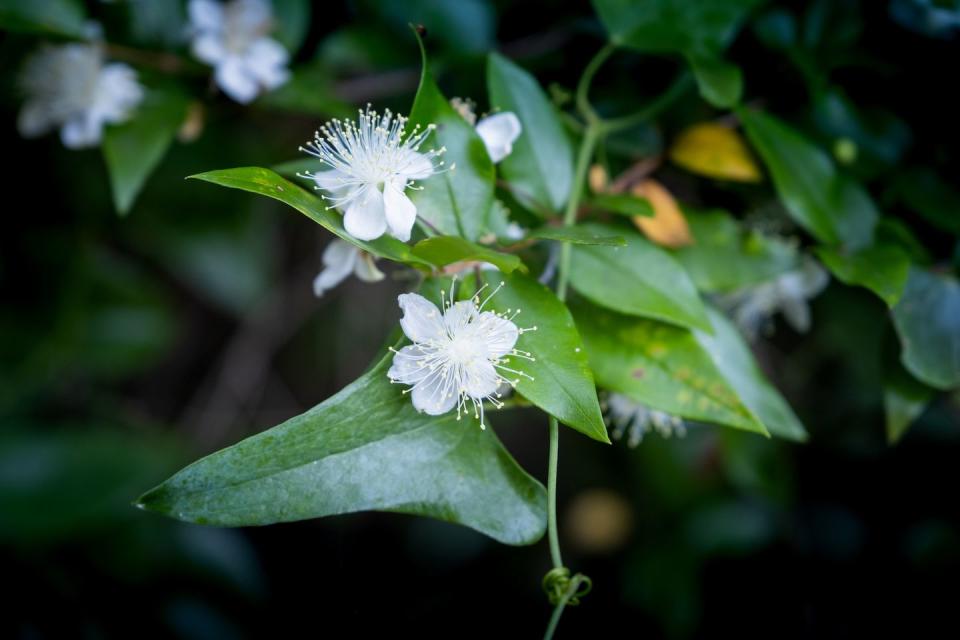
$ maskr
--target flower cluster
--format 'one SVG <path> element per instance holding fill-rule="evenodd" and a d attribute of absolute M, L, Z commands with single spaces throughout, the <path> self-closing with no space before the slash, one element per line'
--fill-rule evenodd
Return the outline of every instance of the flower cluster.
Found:
<path fill-rule="evenodd" d="M 654 430 L 665 438 L 674 435 L 681 437 L 685 435 L 686 428 L 681 418 L 662 411 L 656 410 L 633 400 L 625 395 L 617 393 L 611 393 L 607 396 L 606 403 L 608 418 L 608 422 L 613 428 L 612 435 L 614 439 L 620 440 L 627 433 L 627 445 L 632 448 L 638 446 L 646 434 Z"/>

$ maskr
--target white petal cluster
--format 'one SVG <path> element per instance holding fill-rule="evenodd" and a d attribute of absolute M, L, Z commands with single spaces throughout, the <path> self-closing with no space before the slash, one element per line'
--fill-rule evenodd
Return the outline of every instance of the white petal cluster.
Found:
<path fill-rule="evenodd" d="M 28 59 L 21 77 L 21 86 L 26 99 L 18 118 L 18 131 L 25 137 L 37 137 L 59 127 L 62 142 L 67 148 L 76 149 L 96 146 L 101 141 L 104 125 L 121 123 L 129 119 L 133 111 L 145 96 L 134 69 L 122 63 L 106 63 L 102 47 L 96 44 L 75 44 L 45 47 Z"/>
<path fill-rule="evenodd" d="M 665 438 L 675 435 L 682 438 L 686 432 L 686 428 L 681 418 L 662 411 L 656 410 L 633 400 L 625 395 L 617 393 L 610 393 L 607 397 L 606 402 L 608 423 L 613 427 L 612 435 L 614 439 L 621 440 L 626 433 L 628 435 L 627 444 L 632 448 L 639 445 L 645 434 L 655 431 Z"/>
<path fill-rule="evenodd" d="M 716 301 L 734 320 L 744 334 L 751 340 L 755 340 L 762 331 L 771 332 L 773 315 L 779 312 L 797 332 L 807 332 L 811 323 L 808 301 L 820 293 L 829 282 L 829 274 L 812 258 L 805 258 L 802 265 L 797 269 L 784 273 L 769 281 L 718 296 Z"/>
<path fill-rule="evenodd" d="M 514 348 L 520 334 L 536 328 L 521 329 L 512 321 L 518 311 L 508 315 L 482 310 L 496 290 L 481 303 L 478 295 L 470 300 L 453 302 L 444 298 L 443 311 L 419 294 L 403 294 L 397 299 L 402 310 L 401 328 L 413 344 L 396 351 L 388 376 L 392 382 L 408 385 L 414 407 L 419 411 L 432 415 L 441 415 L 456 408 L 458 420 L 468 412 L 467 404 L 472 402 L 474 416 L 483 428 L 483 401 L 489 401 L 495 406 L 500 406 L 498 387 L 505 383 L 515 386 L 526 374 L 510 366 L 512 357 L 533 360 L 531 354 Z"/>
<path fill-rule="evenodd" d="M 369 253 L 342 239 L 336 238 L 327 245 L 322 257 L 324 267 L 316 277 L 313 283 L 314 293 L 318 298 L 347 278 L 352 273 L 363 282 L 376 282 L 384 279 L 384 274 L 376 267 L 374 257 Z"/>
<path fill-rule="evenodd" d="M 429 124 L 424 130 L 417 126 L 408 135 L 405 130 L 407 119 L 388 110 L 380 115 L 368 105 L 365 111 L 360 111 L 357 121 L 335 119 L 322 126 L 315 134 L 314 139 L 301 149 L 322 161 L 331 170 L 301 175 L 316 181 L 316 187 L 326 192 L 325 199 L 344 213 L 344 227 L 349 234 L 361 240 L 373 240 L 387 232 L 403 241 L 409 240 L 417 215 L 416 207 L 404 192 L 417 180 L 423 180 L 438 172 L 442 163 L 434 160 L 446 150 L 442 148 L 421 153 L 419 149 L 435 127 Z"/>
<path fill-rule="evenodd" d="M 513 144 L 522 132 L 522 126 L 516 115 L 511 112 L 500 112 L 484 117 L 478 123 L 475 111 L 475 104 L 472 100 L 455 97 L 450 100 L 451 105 L 457 113 L 473 126 L 484 144 L 493 163 L 498 163 L 512 153 Z"/>
<path fill-rule="evenodd" d="M 240 103 L 249 103 L 261 93 L 279 87 L 289 79 L 290 74 L 286 67 L 290 56 L 281 44 L 268 36 L 274 26 L 272 8 L 268 0 L 234 0 L 224 3 L 214 0 L 190 0 L 188 8 L 192 38 L 192 51 L 195 57 L 213 67 L 216 84 L 231 98 Z"/>

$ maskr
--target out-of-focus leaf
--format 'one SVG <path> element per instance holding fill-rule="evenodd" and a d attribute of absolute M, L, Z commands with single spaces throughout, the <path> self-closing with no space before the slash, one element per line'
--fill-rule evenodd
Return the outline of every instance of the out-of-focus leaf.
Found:
<path fill-rule="evenodd" d="M 863 286 L 874 292 L 891 308 L 898 302 L 906 284 L 911 262 L 906 254 L 897 247 L 885 245 L 875 245 L 853 253 L 848 253 L 835 249 L 823 247 L 817 249 L 817 255 L 836 277 L 847 284 Z"/>
<path fill-rule="evenodd" d="M 642 216 L 647 217 L 651 217 L 655 215 L 654 209 L 650 201 L 645 198 L 631 194 L 611 194 L 599 193 L 591 198 L 588 203 L 591 206 L 613 213 L 630 217 Z"/>
<path fill-rule="evenodd" d="M 625 247 L 587 246 L 573 246 L 570 273 L 570 283 L 579 293 L 597 304 L 623 313 L 652 318 L 686 327 L 696 327 L 710 332 L 711 328 L 702 303 L 693 284 L 681 266 L 668 253 L 648 242 L 637 234 L 609 225 L 587 224 L 582 226 L 599 234 L 611 235 L 620 233 L 628 240 Z"/>
<path fill-rule="evenodd" d="M 429 148 L 447 148 L 442 158 L 448 170 L 419 183 L 418 190 L 410 195 L 417 207 L 419 216 L 430 222 L 444 234 L 461 236 L 472 241 L 476 240 L 485 228 L 493 202 L 495 173 L 483 142 L 469 123 L 453 108 L 437 86 L 428 68 L 426 53 L 418 36 L 422 54 L 422 71 L 419 88 L 411 111 L 410 122 L 425 127 L 433 123 L 437 127 L 425 144 Z"/>
<path fill-rule="evenodd" d="M 413 265 L 422 265 L 429 264 L 413 254 L 409 246 L 392 237 L 385 235 L 372 241 L 361 241 L 348 234 L 343 227 L 342 217 L 328 208 L 322 200 L 268 169 L 257 167 L 244 167 L 212 171 L 190 176 L 191 178 L 266 196 L 281 201 L 299 211 L 339 237 L 376 256 Z"/>
<path fill-rule="evenodd" d="M 682 0 L 650 0 L 643 2 L 628 0 L 593 0 L 594 6 L 608 32 L 613 43 L 645 52 L 670 53 L 682 54 L 691 64 L 703 97 L 715 106 L 723 108 L 730 107 L 739 101 L 742 85 L 740 70 L 724 60 L 721 54 L 736 34 L 745 18 L 762 0 L 701 0 L 697 2 Z"/>
<path fill-rule="evenodd" d="M 186 27 L 186 17 L 183 3 L 177 2 L 156 2 L 152 0 L 133 0 L 125 4 L 128 12 L 129 22 L 129 28 L 134 40 L 139 45 L 157 46 L 163 48 L 175 48 L 183 44 Z"/>
<path fill-rule="evenodd" d="M 329 118 L 337 117 L 342 118 L 350 117 L 356 112 L 335 94 L 330 71 L 325 65 L 319 62 L 314 62 L 292 68 L 289 80 L 277 89 L 267 92 L 258 99 L 257 104 L 274 109 Z"/>
<path fill-rule="evenodd" d="M 315 408 L 278 426 L 193 463 L 139 499 L 138 506 L 186 521 L 223 526 L 253 526 L 369 510 L 392 511 L 431 517 L 468 526 L 506 544 L 531 544 L 543 536 L 546 520 L 545 489 L 518 466 L 490 429 L 482 430 L 472 421 L 457 421 L 456 415 L 430 416 L 416 412 L 406 393 L 388 381 L 387 372 L 393 357 L 391 353 L 372 370 Z"/>
<path fill-rule="evenodd" d="M 767 46 L 774 49 L 785 50 L 793 46 L 797 39 L 797 26 L 795 17 L 783 8 L 772 8 L 761 15 L 753 21 L 753 28 L 759 39 Z"/>
<path fill-rule="evenodd" d="M 365 0 L 360 3 L 366 12 L 375 12 L 399 31 L 411 24 L 422 25 L 431 41 L 437 41 L 454 54 L 481 54 L 489 51 L 494 43 L 496 16 L 493 4 L 487 0 L 459 0 L 453 3 L 446 0 L 406 0 L 402 2 L 385 2 L 378 0 Z"/>
<path fill-rule="evenodd" d="M 516 255 L 508 254 L 475 244 L 456 236 L 438 236 L 422 240 L 415 245 L 412 250 L 413 254 L 434 265 L 440 267 L 457 262 L 467 261 L 486 262 L 494 265 L 502 272 L 509 273 L 517 269 L 526 272 L 526 268 Z"/>
<path fill-rule="evenodd" d="M 652 241 L 659 245 L 671 248 L 677 248 L 691 244 L 693 240 L 686 220 L 677 202 L 673 196 L 663 185 L 652 179 L 647 179 L 633 187 L 632 194 L 646 199 L 652 205 L 654 212 L 653 217 L 644 217 L 638 216 L 633 219 L 635 225 Z"/>
<path fill-rule="evenodd" d="M 669 156 L 673 162 L 693 173 L 717 179 L 751 183 L 762 181 L 762 176 L 760 171 L 739 134 L 733 128 L 710 122 L 706 122 L 689 126 L 678 135 L 670 149 Z"/>
<path fill-rule="evenodd" d="M 81 0 L 5 0 L 0 6 L 0 29 L 54 35 L 81 39 L 86 37 L 86 12 Z"/>
<path fill-rule="evenodd" d="M 295 56 L 302 44 L 309 29 L 311 17 L 311 3 L 307 0 L 272 0 L 276 29 L 273 35 L 289 52 L 291 57 Z"/>
<path fill-rule="evenodd" d="M 535 238 L 540 238 L 573 244 L 613 246 L 626 246 L 626 239 L 621 235 L 612 235 L 599 232 L 593 228 L 581 226 L 567 226 L 559 227 L 545 226 L 531 232 L 528 237 Z"/>
<path fill-rule="evenodd" d="M 883 395 L 885 413 L 886 433 L 888 442 L 892 444 L 896 442 L 901 438 L 908 428 L 922 413 L 935 393 L 931 388 L 917 380 L 907 372 L 899 362 L 886 363 L 884 372 Z"/>
<path fill-rule="evenodd" d="M 532 75 L 502 56 L 492 52 L 487 62 L 487 81 L 492 109 L 515 112 L 522 125 L 522 133 L 514 144 L 512 153 L 500 163 L 500 171 L 514 189 L 514 195 L 522 201 L 528 200 L 553 211 L 560 211 L 569 197 L 573 179 L 574 157 L 572 146 L 555 109 Z"/>
<path fill-rule="evenodd" d="M 794 220 L 822 242 L 829 244 L 843 244 L 849 251 L 867 247 L 871 243 L 875 226 L 879 215 L 871 198 L 862 186 L 839 173 L 828 155 L 818 148 L 799 133 L 773 116 L 749 109 L 739 109 L 738 113 L 750 140 L 757 149 L 768 167 L 781 200 Z"/>
<path fill-rule="evenodd" d="M 516 390 L 531 402 L 557 418 L 561 422 L 600 442 L 609 442 L 601 414 L 593 377 L 577 328 L 567 307 L 548 289 L 534 280 L 516 272 L 502 277 L 506 285 L 488 302 L 488 307 L 503 313 L 521 310 L 515 321 L 522 328 L 536 327 L 536 330 L 524 332 L 517 345 L 519 349 L 531 352 L 535 360 L 511 357 L 510 366 L 529 375 L 532 379 L 521 377 Z"/>
<path fill-rule="evenodd" d="M 914 263 L 927 264 L 932 261 L 929 250 L 925 247 L 906 223 L 899 218 L 884 215 L 879 221 L 876 232 L 876 238 L 877 244 L 884 244 L 898 247 L 907 254 Z"/>
<path fill-rule="evenodd" d="M 109 172 L 115 208 L 122 215 L 128 213 L 137 195 L 170 146 L 187 112 L 188 100 L 183 94 L 175 90 L 158 89 L 148 91 L 146 98 L 128 122 L 106 128 L 102 148 Z"/>
<path fill-rule="evenodd" d="M 938 274 L 912 267 L 901 299 L 893 309 L 893 321 L 901 342 L 901 361 L 908 371 L 921 381 L 936 389 L 949 390 L 960 386 L 960 283 L 952 276 Z"/>
<path fill-rule="evenodd" d="M 719 210 L 699 212 L 688 210 L 686 215 L 694 240 L 694 245 L 677 249 L 673 254 L 683 266 L 699 290 L 706 292 L 719 292 L 735 290 L 744 286 L 769 280 L 797 266 L 799 253 L 793 244 L 743 229 L 729 213 Z"/>
<path fill-rule="evenodd" d="M 907 206 L 933 225 L 942 230 L 960 235 L 960 193 L 938 177 L 932 170 L 920 168 L 915 168 L 897 173 L 893 180 L 892 190 L 895 196 Z"/>
<path fill-rule="evenodd" d="M 689 419 L 713 423 L 765 434 L 766 430 L 741 401 L 691 332 L 665 323 L 617 314 L 583 303 L 572 306 L 576 321 L 581 330 L 591 366 L 597 382 L 602 388 L 624 394 L 637 401 L 656 409 Z"/>

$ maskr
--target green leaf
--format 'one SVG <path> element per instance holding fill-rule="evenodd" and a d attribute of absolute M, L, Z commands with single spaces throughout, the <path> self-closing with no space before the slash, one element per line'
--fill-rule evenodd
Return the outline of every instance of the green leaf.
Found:
<path fill-rule="evenodd" d="M 308 32 L 311 18 L 311 3 L 307 0 L 272 0 L 273 12 L 276 25 L 275 37 L 289 52 L 293 58 L 302 44 Z"/>
<path fill-rule="evenodd" d="M 487 63 L 487 81 L 492 109 L 514 112 L 522 124 L 522 133 L 513 145 L 512 153 L 500 163 L 500 171 L 513 188 L 515 196 L 522 201 L 531 201 L 543 208 L 559 212 L 568 200 L 573 183 L 574 155 L 572 144 L 563 127 L 557 111 L 532 75 L 499 54 L 491 53 Z"/>
<path fill-rule="evenodd" d="M 702 303 L 692 282 L 684 270 L 669 253 L 657 247 L 635 232 L 610 225 L 586 224 L 581 226 L 600 235 L 623 234 L 628 242 L 622 247 L 573 246 L 569 283 L 581 294 L 595 303 L 622 313 L 652 318 L 691 328 L 700 328 L 709 332 L 711 328 Z"/>
<path fill-rule="evenodd" d="M 883 390 L 883 399 L 885 412 L 886 434 L 889 443 L 893 444 L 901 438 L 911 424 L 921 415 L 934 394 L 932 389 L 917 380 L 907 372 L 899 362 L 888 363 L 884 371 Z"/>
<path fill-rule="evenodd" d="M 841 243 L 852 251 L 871 245 L 875 225 L 879 216 L 873 201 L 862 186 L 839 173 L 828 155 L 795 130 L 773 116 L 749 109 L 739 109 L 738 113 L 750 140 L 759 152 L 770 171 L 780 198 L 794 220 L 822 242 L 829 244 Z"/>
<path fill-rule="evenodd" d="M 288 81 L 279 87 L 262 95 L 257 101 L 257 105 L 268 107 L 272 109 L 319 116 L 327 118 L 334 117 L 344 118 L 355 117 L 356 111 L 340 99 L 336 94 L 330 69 L 319 60 L 293 67 Z"/>
<path fill-rule="evenodd" d="M 514 321 L 522 328 L 537 328 L 532 331 L 524 331 L 516 348 L 533 353 L 534 361 L 516 357 L 511 358 L 509 366 L 523 372 L 532 378 L 520 377 L 516 390 L 534 404 L 569 426 L 598 441 L 609 443 L 598 401 L 592 373 L 577 328 L 567 307 L 548 289 L 533 279 L 516 273 L 503 276 L 504 287 L 490 299 L 489 306 L 498 311 L 510 315 L 517 310 L 522 310 Z"/>
<path fill-rule="evenodd" d="M 626 239 L 621 235 L 613 235 L 600 233 L 593 229 L 581 226 L 565 226 L 559 227 L 545 226 L 531 232 L 527 237 L 532 238 L 539 238 L 574 244 L 610 246 L 626 246 Z"/>
<path fill-rule="evenodd" d="M 893 321 L 901 343 L 901 361 L 908 371 L 921 381 L 936 389 L 949 390 L 960 386 L 960 283 L 952 276 L 937 274 L 911 266 L 907 283 L 901 299 L 893 309 Z"/>
<path fill-rule="evenodd" d="M 186 521 L 219 526 L 253 526 L 369 510 L 391 511 L 426 516 L 465 525 L 507 544 L 531 544 L 543 535 L 546 518 L 545 489 L 518 466 L 490 429 L 481 430 L 474 421 L 457 421 L 455 415 L 429 416 L 415 411 L 408 396 L 388 381 L 386 373 L 393 357 L 391 353 L 367 374 L 311 410 L 280 425 L 195 462 L 140 498 L 138 506 Z"/>
<path fill-rule="evenodd" d="M 121 215 L 126 214 L 151 173 L 159 163 L 174 139 L 186 115 L 188 100 L 182 93 L 171 90 L 154 89 L 150 91 L 131 119 L 125 123 L 106 128 L 102 147 L 110 178 L 115 207 Z"/>
<path fill-rule="evenodd" d="M 447 235 L 458 235 L 472 241 L 477 239 L 485 228 L 493 202 L 495 174 L 493 166 L 483 142 L 470 124 L 453 108 L 437 86 L 429 71 L 425 50 L 418 36 L 422 57 L 422 71 L 419 88 L 410 115 L 410 122 L 424 127 L 433 124 L 437 127 L 425 144 L 432 147 L 447 149 L 441 158 L 448 170 L 418 183 L 420 188 L 410 195 L 417 208 L 417 214 Z"/>
<path fill-rule="evenodd" d="M 86 13 L 81 0 L 9 0 L 0 5 L 0 29 L 11 31 L 46 34 L 82 39 L 86 38 Z"/>
<path fill-rule="evenodd" d="M 666 323 L 618 314 L 581 302 L 572 307 L 577 324 L 580 328 L 597 384 L 606 389 L 624 394 L 650 407 L 692 420 L 714 423 L 764 434 L 766 430 L 741 401 L 691 332 Z"/>
<path fill-rule="evenodd" d="M 594 207 L 613 213 L 630 217 L 639 216 L 653 217 L 656 214 L 649 200 L 645 198 L 627 194 L 597 194 L 590 199 L 587 204 Z"/>
<path fill-rule="evenodd" d="M 741 98 L 743 85 L 742 74 L 740 69 L 717 55 L 689 54 L 687 58 L 695 77 L 701 96 L 712 105 L 719 108 L 729 108 L 738 104 Z"/>
<path fill-rule="evenodd" d="M 526 272 L 526 267 L 516 255 L 508 254 L 475 244 L 457 236 L 438 236 L 422 240 L 415 245 L 412 250 L 413 254 L 438 267 L 462 261 L 470 261 L 485 262 L 495 265 L 501 272 L 509 273 L 517 269 Z"/>
<path fill-rule="evenodd" d="M 914 168 L 903 172 L 899 172 L 893 177 L 892 191 L 905 205 L 941 230 L 960 235 L 960 194 L 929 169 Z"/>
<path fill-rule="evenodd" d="M 846 284 L 866 287 L 875 293 L 891 308 L 898 302 L 906 284 L 910 267 L 910 261 L 907 255 L 897 247 L 886 245 L 875 245 L 853 253 L 849 253 L 825 247 L 821 247 L 816 250 L 818 256 L 835 276 Z"/>
<path fill-rule="evenodd" d="M 728 212 L 719 210 L 697 212 L 685 208 L 684 212 L 694 240 L 692 245 L 674 250 L 673 255 L 683 266 L 699 290 L 705 292 L 718 292 L 734 290 L 744 286 L 768 280 L 797 266 L 798 262 L 798 252 L 792 244 L 745 230 Z"/>
<path fill-rule="evenodd" d="M 266 196 L 282 202 L 299 211 L 339 237 L 376 256 L 412 265 L 430 265 L 422 259 L 414 255 L 408 245 L 392 237 L 385 235 L 373 241 L 360 241 L 349 234 L 343 229 L 342 216 L 327 207 L 322 200 L 268 169 L 257 167 L 243 167 L 212 171 L 194 175 L 188 178 L 201 180 L 222 186 L 238 189 Z"/>

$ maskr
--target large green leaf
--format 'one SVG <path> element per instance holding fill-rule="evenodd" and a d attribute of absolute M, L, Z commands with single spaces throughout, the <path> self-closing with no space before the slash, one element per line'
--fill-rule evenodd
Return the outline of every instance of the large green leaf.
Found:
<path fill-rule="evenodd" d="M 422 42 L 420 42 L 423 64 L 419 88 L 411 112 L 410 121 L 423 127 L 433 124 L 437 127 L 425 144 L 431 147 L 445 147 L 442 159 L 448 170 L 419 183 L 419 188 L 410 195 L 416 205 L 418 215 L 447 235 L 459 235 L 469 240 L 476 240 L 486 226 L 493 200 L 495 175 L 493 166 L 483 142 L 470 124 L 452 107 L 431 76 Z"/>
<path fill-rule="evenodd" d="M 596 440 L 609 442 L 599 406 L 592 373 L 577 329 L 569 310 L 549 289 L 532 279 L 516 272 L 502 277 L 505 286 L 487 303 L 491 308 L 510 315 L 517 310 L 521 311 L 514 321 L 522 328 L 536 327 L 536 331 L 525 331 L 518 342 L 517 348 L 532 353 L 534 361 L 513 357 L 509 365 L 531 377 L 521 377 L 516 389 L 531 402 L 569 426 Z"/>
<path fill-rule="evenodd" d="M 784 241 L 748 232 L 727 212 L 718 210 L 700 212 L 685 210 L 686 218 L 695 242 L 689 246 L 674 250 L 673 255 L 684 267 L 699 290 L 706 292 L 716 292 L 733 290 L 747 285 L 765 281 L 789 270 L 797 265 L 798 253 L 793 245 Z"/>
<path fill-rule="evenodd" d="M 856 252 L 850 253 L 824 247 L 818 249 L 817 254 L 827 267 L 835 276 L 846 284 L 863 286 L 873 291 L 890 307 L 894 306 L 900 298 L 906 284 L 910 266 L 910 261 L 907 255 L 900 249 L 891 245 L 875 245 Z"/>
<path fill-rule="evenodd" d="M 293 58 L 302 44 L 309 30 L 311 19 L 311 3 L 307 0 L 272 0 L 276 30 L 274 36 L 290 53 Z"/>
<path fill-rule="evenodd" d="M 843 244 L 849 250 L 856 250 L 871 245 L 874 229 L 879 216 L 873 201 L 862 186 L 838 172 L 830 157 L 801 134 L 775 117 L 751 109 L 742 109 L 738 111 L 750 140 L 759 152 L 770 171 L 780 198 L 793 219 L 818 239 L 827 244 Z"/>
<path fill-rule="evenodd" d="M 425 239 L 417 243 L 412 250 L 413 254 L 436 266 L 443 266 L 457 262 L 466 261 L 486 262 L 495 265 L 501 272 L 508 273 L 518 269 L 527 270 L 517 255 L 503 253 L 468 241 L 456 236 L 438 236 Z"/>
<path fill-rule="evenodd" d="M 481 430 L 475 421 L 457 421 L 455 415 L 429 416 L 415 412 L 408 396 L 388 381 L 386 373 L 393 357 L 390 353 L 377 366 L 334 396 L 300 416 L 193 463 L 139 499 L 139 506 L 186 521 L 223 526 L 263 525 L 368 510 L 392 511 L 427 516 L 468 526 L 507 544 L 533 544 L 545 530 L 546 505 L 544 488 L 518 466 L 490 429 Z"/>
<path fill-rule="evenodd" d="M 702 97 L 715 106 L 725 108 L 738 103 L 742 90 L 741 70 L 721 58 L 721 54 L 736 34 L 745 18 L 762 0 L 648 0 L 641 2 L 630 0 L 592 0 L 597 12 L 615 44 L 646 52 L 682 54 L 688 61 L 694 72 Z"/>
<path fill-rule="evenodd" d="M 670 254 L 652 244 L 636 232 L 609 225 L 588 224 L 580 226 L 601 235 L 623 235 L 628 242 L 625 247 L 573 246 L 569 281 L 577 291 L 597 304 L 624 313 L 652 318 L 687 327 L 711 330 L 703 305 L 692 282 L 684 270 Z"/>
<path fill-rule="evenodd" d="M 121 215 L 126 214 L 152 171 L 156 168 L 172 142 L 186 114 L 188 99 L 181 93 L 174 90 L 155 89 L 150 91 L 131 119 L 125 123 L 106 128 L 102 147 L 110 178 L 115 207 Z"/>
<path fill-rule="evenodd" d="M 533 76 L 501 55 L 491 52 L 487 64 L 487 81 L 492 109 L 514 112 L 522 124 L 522 133 L 513 145 L 512 153 L 500 163 L 500 170 L 513 189 L 514 195 L 523 202 L 531 201 L 540 207 L 560 212 L 569 197 L 573 181 L 574 157 L 572 144 L 564 129 L 556 110 Z"/>
<path fill-rule="evenodd" d="M 385 235 L 373 241 L 361 241 L 348 234 L 343 227 L 342 218 L 339 214 L 328 208 L 324 201 L 268 169 L 257 167 L 241 167 L 207 172 L 190 176 L 191 178 L 262 195 L 281 201 L 296 209 L 339 237 L 379 257 L 414 265 L 430 265 L 414 255 L 409 246 L 392 237 Z"/>
<path fill-rule="evenodd" d="M 86 37 L 86 13 L 82 0 L 5 0 L 0 6 L 0 29 L 4 30 L 57 35 L 81 39 Z"/>
<path fill-rule="evenodd" d="M 960 283 L 952 276 L 937 274 L 912 266 L 902 298 L 893 309 L 893 319 L 902 347 L 901 360 L 908 371 L 921 381 L 937 389 L 948 390 L 960 386 Z"/>

